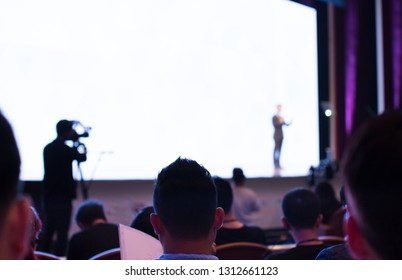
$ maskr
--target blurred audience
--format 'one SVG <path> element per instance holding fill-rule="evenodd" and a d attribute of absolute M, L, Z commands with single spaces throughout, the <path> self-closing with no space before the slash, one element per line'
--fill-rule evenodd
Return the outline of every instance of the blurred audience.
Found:
<path fill-rule="evenodd" d="M 321 214 L 323 215 L 323 219 L 319 231 L 319 235 L 327 235 L 344 236 L 343 219 L 345 212 L 345 208 L 342 207 L 341 202 L 337 198 L 334 190 L 332 185 L 328 182 L 321 182 L 314 187 L 314 191 L 320 199 L 321 205 Z"/>
<path fill-rule="evenodd" d="M 264 232 L 261 228 L 254 226 L 247 226 L 242 223 L 236 219 L 231 209 L 232 208 L 233 196 L 232 189 L 230 183 L 226 180 L 222 178 L 218 177 L 213 177 L 214 181 L 217 191 L 218 202 L 217 206 L 223 208 L 225 215 L 222 227 L 218 230 L 216 239 L 215 240 L 216 245 L 234 242 L 252 242 L 261 244 L 266 245 L 266 241 Z"/>
<path fill-rule="evenodd" d="M 152 226 L 150 219 L 150 215 L 155 212 L 153 206 L 147 206 L 143 208 L 135 215 L 130 225 L 133 228 L 141 231 L 157 239 L 158 239 L 158 235 L 156 235 Z"/>
<path fill-rule="evenodd" d="M 345 237 L 345 243 L 341 244 L 338 244 L 327 248 L 323 250 L 317 255 L 316 259 L 319 260 L 348 260 L 353 259 L 349 252 L 348 246 L 347 237 Z M 340 202 L 342 206 L 345 210 L 343 217 L 343 221 L 342 221 L 344 225 L 343 227 L 345 228 L 345 223 L 347 219 L 348 215 L 348 213 L 346 209 L 346 201 L 344 191 L 344 186 L 342 186 L 340 190 Z"/>
<path fill-rule="evenodd" d="M 155 213 L 151 214 L 151 222 L 155 231 L 158 235 L 163 248 L 163 254 L 159 259 L 171 260 L 176 259 L 216 260 L 218 258 L 214 255 L 214 242 L 217 230 L 222 226 L 224 215 L 223 208 L 217 208 L 216 201 L 216 191 L 214 183 L 209 172 L 203 167 L 193 160 L 179 158 L 174 162 L 166 167 L 158 174 L 155 185 L 153 196 L 153 202 Z"/>
<path fill-rule="evenodd" d="M 109 223 L 106 217 L 103 205 L 100 201 L 94 200 L 88 200 L 79 205 L 75 219 L 77 224 L 81 230 L 80 232 L 74 234 L 69 241 L 67 253 L 67 259 L 76 260 L 86 260 L 97 254 L 107 250 L 120 247 L 119 242 L 118 224 Z"/>
<path fill-rule="evenodd" d="M 233 191 L 233 205 L 232 209 L 235 216 L 238 221 L 246 225 L 255 225 L 261 217 L 261 204 L 255 192 L 246 186 L 246 176 L 241 168 L 234 168 L 232 173 Z"/>
<path fill-rule="evenodd" d="M 295 188 L 286 193 L 282 202 L 282 209 L 283 215 L 282 222 L 285 228 L 287 228 L 292 236 L 297 246 L 283 252 L 269 254 L 266 259 L 281 260 L 314 260 L 319 252 L 330 245 L 318 239 L 318 232 L 322 219 L 322 215 L 320 212 L 320 201 L 317 195 L 310 190 L 299 187 L 300 188 Z"/>

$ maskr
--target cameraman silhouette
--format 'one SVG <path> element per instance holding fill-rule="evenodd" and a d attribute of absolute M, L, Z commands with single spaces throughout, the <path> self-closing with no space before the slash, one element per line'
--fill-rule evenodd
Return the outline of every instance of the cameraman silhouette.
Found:
<path fill-rule="evenodd" d="M 76 198 L 76 182 L 73 176 L 73 169 L 72 165 L 73 161 L 81 162 L 86 161 L 86 149 L 78 151 L 78 147 L 70 147 L 65 142 L 70 140 L 74 142 L 78 141 L 79 136 L 73 128 L 75 121 L 61 120 L 56 124 L 57 138 L 50 143 L 46 145 L 43 152 L 44 166 L 43 193 L 42 198 L 44 214 L 44 228 L 40 250 L 53 253 L 59 256 L 65 256 L 72 211 L 72 200 Z M 57 237 L 54 248 L 52 248 L 52 240 L 55 233 Z"/>

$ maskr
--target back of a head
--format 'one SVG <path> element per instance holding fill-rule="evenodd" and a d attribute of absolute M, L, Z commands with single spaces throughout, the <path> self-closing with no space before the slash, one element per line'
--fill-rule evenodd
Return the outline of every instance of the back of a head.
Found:
<path fill-rule="evenodd" d="M 315 193 L 310 190 L 301 187 L 297 187 L 289 191 L 284 197 L 282 203 L 282 211 L 284 216 L 289 224 L 293 227 L 297 229 L 312 229 L 314 226 L 320 213 L 320 202 L 318 197 Z"/>
<path fill-rule="evenodd" d="M 226 180 L 222 178 L 218 177 L 213 177 L 217 192 L 217 206 L 223 208 L 223 209 L 226 215 L 231 209 L 233 200 L 233 194 L 232 189 L 230 183 Z"/>
<path fill-rule="evenodd" d="M 401 183 L 402 179 L 402 113 L 393 112 L 374 117 L 359 128 L 353 136 L 345 152 L 342 164 L 342 168 L 347 195 L 348 205 L 352 199 L 355 203 L 354 211 L 359 213 L 360 218 L 358 222 L 361 231 L 370 245 L 382 259 L 402 259 L 402 219 L 402 205 L 401 201 L 402 193 Z"/>
<path fill-rule="evenodd" d="M 56 125 L 56 131 L 58 135 L 62 135 L 71 130 L 73 126 L 73 122 L 68 120 L 62 119 L 64 120 L 60 120 Z"/>
<path fill-rule="evenodd" d="M 206 169 L 193 160 L 179 158 L 174 162 L 166 167 L 159 173 L 155 183 L 153 198 L 153 203 L 155 211 L 164 225 L 171 235 L 181 239 L 192 240 L 203 238 L 208 234 L 213 224 L 216 208 L 216 189 L 210 174 Z"/>
<path fill-rule="evenodd" d="M 232 179 L 236 185 L 240 185 L 244 183 L 246 179 L 246 178 L 242 169 L 240 168 L 234 168 L 232 174 Z"/>
<path fill-rule="evenodd" d="M 106 220 L 106 216 L 104 210 L 103 204 L 100 201 L 96 200 L 87 200 L 81 204 L 77 210 L 76 216 L 75 219 L 77 224 L 81 224 L 86 227 L 91 226 L 94 221 L 98 219 L 101 219 Z"/>
<path fill-rule="evenodd" d="M 17 194 L 17 188 L 20 172 L 20 166 L 21 162 L 19 152 L 15 138 L 11 127 L 9 123 L 0 111 L 0 179 L 1 177 L 0 186 L 0 228 L 2 228 L 4 220 L 4 216 L 8 207 L 15 198 Z"/>
<path fill-rule="evenodd" d="M 154 208 L 151 206 L 147 206 L 143 208 L 135 215 L 135 216 L 130 225 L 133 228 L 141 231 L 158 239 L 158 237 L 155 233 L 151 223 L 150 220 L 150 215 L 154 212 Z"/>
<path fill-rule="evenodd" d="M 318 196 L 320 200 L 321 204 L 321 212 L 323 215 L 323 223 L 328 223 L 331 216 L 335 211 L 341 207 L 341 204 L 337 198 L 334 190 L 332 185 L 328 182 L 321 182 L 314 187 L 314 191 Z"/>

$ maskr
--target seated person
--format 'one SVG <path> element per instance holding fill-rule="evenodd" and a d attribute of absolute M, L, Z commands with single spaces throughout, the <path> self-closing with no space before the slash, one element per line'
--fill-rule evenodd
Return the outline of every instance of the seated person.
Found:
<path fill-rule="evenodd" d="M 265 259 L 282 260 L 314 260 L 319 252 L 330 245 L 318 239 L 318 230 L 323 216 L 320 213 L 320 203 L 319 199 L 315 193 L 307 189 L 301 187 L 290 190 L 284 197 L 282 203 L 282 211 L 284 216 L 282 219 L 283 226 L 288 229 L 296 243 L 296 247 L 282 252 L 269 254 Z"/>
<path fill-rule="evenodd" d="M 340 201 L 336 197 L 333 187 L 330 183 L 326 182 L 321 182 L 314 187 L 314 191 L 320 199 L 321 205 L 321 214 L 323 215 L 323 219 L 319 231 L 319 235 L 331 235 L 344 237 L 343 221 L 343 217 L 345 213 L 345 210 L 342 206 Z"/>
<path fill-rule="evenodd" d="M 21 161 L 19 151 L 12 128 L 7 120 L 0 111 L 0 201 L 0 260 L 13 260 L 22 259 L 30 252 L 31 222 L 31 212 L 30 205 L 27 199 L 19 197 L 18 190 L 18 185 Z"/>
<path fill-rule="evenodd" d="M 225 213 L 224 221 L 223 222 L 223 226 L 218 230 L 217 235 L 215 242 L 217 246 L 218 245 L 234 242 L 252 242 L 261 244 L 266 245 L 266 241 L 264 232 L 261 228 L 254 226 L 247 226 L 238 221 L 235 217 L 231 209 L 233 200 L 233 196 L 232 189 L 230 183 L 226 180 L 222 178 L 218 177 L 214 177 L 214 180 L 217 191 L 218 199 L 218 207 L 222 207 Z"/>
<path fill-rule="evenodd" d="M 237 220 L 246 225 L 255 225 L 262 216 L 262 208 L 261 203 L 256 193 L 245 184 L 247 179 L 242 169 L 240 168 L 234 168 L 232 172 L 233 192 L 233 201 L 232 210 Z"/>
<path fill-rule="evenodd" d="M 41 232 L 42 228 L 42 221 L 39 216 L 36 210 L 32 205 L 31 208 L 31 241 L 31 245 L 29 253 L 25 256 L 24 260 L 32 260 L 36 259 L 35 255 L 35 251 L 37 247 L 39 239 L 39 236 Z"/>
<path fill-rule="evenodd" d="M 119 240 L 118 225 L 116 224 L 108 223 L 104 210 L 103 204 L 101 202 L 94 200 L 87 200 L 80 205 L 77 211 L 75 219 L 78 226 L 80 227 L 81 231 L 73 235 L 70 240 L 68 246 L 67 259 L 76 260 L 85 260 L 90 258 L 97 254 L 107 250 L 120 247 Z"/>
<path fill-rule="evenodd" d="M 328 247 L 323 250 L 317 255 L 316 260 L 349 260 L 353 259 L 349 252 L 347 239 L 346 237 L 345 243 L 332 246 Z M 346 220 L 348 215 L 346 209 L 346 201 L 344 192 L 344 188 L 342 185 L 340 192 L 341 203 L 343 208 L 345 209 L 345 214 L 343 218 L 343 222 L 344 224 Z"/>
<path fill-rule="evenodd" d="M 153 205 L 156 213 L 151 214 L 151 222 L 155 232 L 158 236 L 163 248 L 163 253 L 159 259 L 171 260 L 179 259 L 218 260 L 213 254 L 215 250 L 213 246 L 217 230 L 222 226 L 224 215 L 223 208 L 217 208 L 216 201 L 216 191 L 214 183 L 209 172 L 203 167 L 193 160 L 178 158 L 175 162 L 164 168 L 158 175 L 155 184 L 153 196 Z"/>
<path fill-rule="evenodd" d="M 141 231 L 157 239 L 158 239 L 158 237 L 155 233 L 153 229 L 152 225 L 150 221 L 150 215 L 155 212 L 153 206 L 147 206 L 143 208 L 135 215 L 130 225 L 133 228 Z"/>
<path fill-rule="evenodd" d="M 316 260 L 351 260 L 353 259 L 349 252 L 348 246 L 347 243 L 343 243 L 345 244 L 340 244 L 332 246 L 329 247 L 324 249 L 317 255 Z"/>

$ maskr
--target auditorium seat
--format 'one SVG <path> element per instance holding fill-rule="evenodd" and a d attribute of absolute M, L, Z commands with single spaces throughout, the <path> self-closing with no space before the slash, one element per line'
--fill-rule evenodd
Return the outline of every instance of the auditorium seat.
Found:
<path fill-rule="evenodd" d="M 229 243 L 216 246 L 216 256 L 221 260 L 263 260 L 264 258 L 270 251 L 267 246 L 261 244 L 249 242 L 232 242 L 234 243 Z"/>
<path fill-rule="evenodd" d="M 90 260 L 121 260 L 120 248 L 113 248 L 100 253 L 90 258 Z"/>
<path fill-rule="evenodd" d="M 34 254 L 37 260 L 62 260 L 62 258 L 50 253 L 39 251 L 35 251 Z"/>

